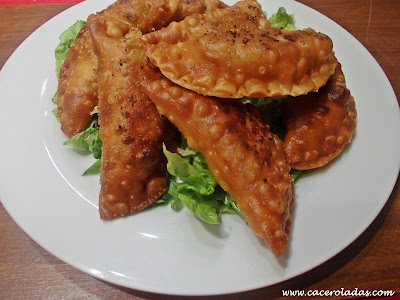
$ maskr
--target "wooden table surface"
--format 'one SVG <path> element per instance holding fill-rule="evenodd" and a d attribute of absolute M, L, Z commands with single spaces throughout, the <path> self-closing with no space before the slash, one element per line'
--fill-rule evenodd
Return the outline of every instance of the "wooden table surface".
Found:
<path fill-rule="evenodd" d="M 352 244 L 332 259 L 313 270 L 293 279 L 274 286 L 232 296 L 236 298 L 269 299 L 282 297 L 281 289 L 329 290 L 352 289 L 377 290 L 393 290 L 400 294 L 400 196 L 398 180 L 393 192 L 382 212 L 367 230 Z M 72 267 L 56 258 L 38 245 L 19 228 L 0 203 L 0 299 L 156 299 L 168 297 L 123 288 L 98 280 Z M 300 0 L 305 4 L 324 14 L 342 26 L 359 40 L 372 54 L 388 76 L 398 99 L 400 95 L 400 0 Z M 0 68 L 21 42 L 37 28 L 55 15 L 72 6 L 72 4 L 38 4 L 34 5 L 0 6 Z"/>

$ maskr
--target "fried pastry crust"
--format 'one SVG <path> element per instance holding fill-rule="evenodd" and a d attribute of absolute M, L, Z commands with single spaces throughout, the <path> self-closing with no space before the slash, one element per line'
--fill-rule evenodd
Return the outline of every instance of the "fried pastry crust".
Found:
<path fill-rule="evenodd" d="M 203 13 L 216 10 L 217 9 L 227 7 L 226 4 L 218 0 L 170 0 L 173 1 L 178 1 L 177 9 L 176 10 L 170 21 L 176 21 L 178 22 L 182 20 L 186 17 L 193 14 L 198 13 Z"/>
<path fill-rule="evenodd" d="M 121 37 L 121 30 L 119 29 L 125 30 L 130 27 L 137 27 L 141 32 L 145 33 L 160 29 L 160 28 L 168 23 L 176 12 L 180 4 L 180 0 L 118 0 L 104 10 L 99 13 L 109 23 L 107 27 L 108 34 L 115 37 Z"/>
<path fill-rule="evenodd" d="M 172 23 L 167 27 L 143 36 L 143 40 L 147 45 L 147 55 L 165 76 L 177 84 L 202 94 L 224 98 L 263 97 L 280 98 L 287 95 L 296 96 L 317 90 L 326 83 L 329 78 L 334 72 L 337 62 L 333 52 L 332 40 L 327 36 L 310 29 L 294 31 L 286 31 L 270 27 L 258 3 L 254 1 L 240 1 L 233 6 L 202 14 L 196 14 L 188 17 L 178 23 Z"/>
<path fill-rule="evenodd" d="M 69 138 L 85 129 L 91 118 L 91 113 L 97 104 L 97 77 L 96 73 L 97 63 L 97 58 L 93 51 L 93 43 L 89 32 L 85 25 L 80 31 L 71 47 L 63 64 L 60 69 L 58 88 L 57 94 L 58 94 L 57 106 L 58 106 L 61 129 Z"/>
<path fill-rule="evenodd" d="M 58 89 L 58 101 L 57 101 L 61 126 L 61 130 L 69 137 L 84 130 L 91 118 L 91 113 L 98 102 L 97 95 L 97 58 L 93 51 L 93 43 L 90 35 L 85 25 L 76 38 L 68 53 L 65 61 L 60 70 Z M 154 0 L 150 1 L 134 0 L 118 0 L 100 13 L 113 25 L 116 21 L 119 26 L 108 26 L 109 33 L 115 36 L 122 33 L 118 30 L 121 27 L 135 26 L 144 32 L 148 32 L 155 28 L 159 28 L 169 20 L 175 11 L 171 11 L 168 0 Z"/>
<path fill-rule="evenodd" d="M 61 129 L 69 138 L 86 128 L 91 118 L 91 113 L 98 102 L 97 95 L 97 58 L 93 51 L 93 43 L 90 35 L 85 25 L 81 30 L 68 53 L 65 61 L 61 68 L 60 73 L 58 87 L 58 105 Z M 158 29 L 167 24 L 172 20 L 180 21 L 186 16 L 193 13 L 202 13 L 209 10 L 213 10 L 223 5 L 217 0 L 125 0 L 118 0 L 100 13 L 110 26 L 107 26 L 108 34 L 115 37 L 122 37 L 124 31 L 131 27 L 136 27 L 141 31 L 145 33 Z"/>
<path fill-rule="evenodd" d="M 283 144 L 279 138 L 271 132 L 268 125 L 264 124 L 260 113 L 254 106 L 243 104 L 237 100 L 219 99 L 198 94 L 176 85 L 166 78 L 158 79 L 143 82 L 145 91 L 155 104 L 159 112 L 168 118 L 181 132 L 186 138 L 190 147 L 199 151 L 203 154 L 213 176 L 222 188 L 234 198 L 238 205 L 244 218 L 256 234 L 264 239 L 274 254 L 279 257 L 287 245 L 291 222 L 290 211 L 293 205 L 293 182 L 289 174 L 290 168 L 286 162 L 283 150 Z"/>
<path fill-rule="evenodd" d="M 156 108 L 149 98 L 140 90 L 140 83 L 143 79 L 141 68 L 145 60 L 145 53 L 144 46 L 140 40 L 141 32 L 136 28 L 132 28 L 121 37 L 115 37 L 108 34 L 108 26 L 124 31 L 124 27 L 119 27 L 114 23 L 110 24 L 104 17 L 92 15 L 88 19 L 87 25 L 93 37 L 96 54 L 98 58 L 98 80 L 99 88 L 98 119 L 100 127 L 100 138 L 103 142 L 102 153 L 101 180 L 101 187 L 99 199 L 99 210 L 101 219 L 111 219 L 132 214 L 145 208 L 161 196 L 167 189 L 166 178 L 167 180 L 166 161 L 162 151 L 162 142 L 171 145 L 178 136 L 176 129 L 163 117 L 158 113 Z"/>
<path fill-rule="evenodd" d="M 317 93 L 312 93 L 296 98 L 289 98 L 284 100 L 283 113 L 283 119 L 286 130 L 286 134 L 284 138 L 284 144 L 286 156 L 292 168 L 299 169 L 310 169 L 320 167 L 327 164 L 341 153 L 346 145 L 351 142 L 353 134 L 356 128 L 356 118 L 357 114 L 354 100 L 346 86 L 345 82 L 345 78 L 339 63 L 335 72 L 326 85 Z"/>

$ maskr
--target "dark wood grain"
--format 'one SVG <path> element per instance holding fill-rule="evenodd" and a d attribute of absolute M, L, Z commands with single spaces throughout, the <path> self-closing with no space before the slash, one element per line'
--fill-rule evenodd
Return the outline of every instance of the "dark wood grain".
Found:
<path fill-rule="evenodd" d="M 331 290 L 343 289 L 394 290 L 400 294 L 400 195 L 398 182 L 383 211 L 365 232 L 353 243 L 332 259 L 311 271 L 295 278 L 274 286 L 226 297 L 238 299 L 267 299 L 282 297 L 282 289 Z M 20 229 L 0 203 L 0 299 L 153 299 L 176 298 L 135 291 L 115 286 L 96 279 L 64 263 L 39 246 Z M 400 95 L 400 21 L 400 0 L 300 0 L 305 4 L 324 14 L 342 26 L 359 40 L 372 54 L 388 76 L 398 99 Z M 42 5 L 0 6 L 0 68 L 12 53 L 25 38 L 46 21 L 72 5 L 66 4 Z"/>
<path fill-rule="evenodd" d="M 71 4 L 53 4 L 51 5 L 10 5 L 0 6 L 0 30 L 1 28 L 0 37 L 0 66 L 2 67 L 6 61 L 16 48 L 34 31 L 43 24 L 53 17 L 72 6 Z"/>

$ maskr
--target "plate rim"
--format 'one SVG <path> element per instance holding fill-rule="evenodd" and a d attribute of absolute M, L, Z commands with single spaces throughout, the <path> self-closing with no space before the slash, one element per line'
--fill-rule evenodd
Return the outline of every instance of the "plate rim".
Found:
<path fill-rule="evenodd" d="M 243 292 L 276 284 L 291 279 L 307 272 L 317 267 L 331 259 L 346 248 L 360 237 L 366 229 L 370 227 L 370 226 L 381 212 L 383 208 L 386 204 L 392 193 L 398 179 L 399 170 L 397 171 L 397 175 L 384 193 L 387 194 L 386 200 L 382 202 L 376 215 L 364 229 L 361 233 L 355 233 L 356 237 L 338 252 L 327 258 L 311 268 L 295 274 L 291 277 L 288 277 L 278 282 L 263 286 L 254 287 L 250 289 L 245 289 L 240 291 L 228 292 L 223 292 L 223 294 L 232 293 Z M 49 26 L 50 22 L 54 22 L 59 15 L 64 14 L 64 11 L 54 17 L 38 28 L 19 46 L 7 60 L 2 68 L 0 78 L 4 71 L 8 69 L 8 65 L 12 63 L 12 58 L 16 52 L 26 44 L 30 42 L 37 35 L 47 26 Z M 386 75 L 375 59 L 365 47 L 341 26 L 327 17 L 321 14 L 325 18 L 329 19 L 331 21 L 354 39 L 357 43 L 363 47 L 370 56 L 386 79 L 391 89 L 394 99 L 396 99 L 396 97 L 390 82 Z M 49 251 L 53 255 L 59 259 L 68 263 L 83 272 L 100 279 L 119 285 L 121 285 L 118 281 L 111 281 L 95 273 L 89 271 L 83 266 L 76 265 Z M 24 229 L 23 221 L 9 212 L 9 207 L 7 202 L 1 197 L 0 199 L 5 209 L 19 226 L 28 236 L 32 237 L 28 230 Z M 148 292 L 161 293 L 165 292 L 155 290 L 154 292 L 147 289 L 133 287 L 128 285 L 122 285 L 129 288 L 136 289 Z M 319 14 L 319 12 L 303 4 L 292 1 L 297 5 L 304 6 Z M 196 293 L 192 294 L 189 293 L 189 295 L 217 295 L 215 293 L 209 294 L 200 294 Z M 76 6 L 82 5 L 80 3 L 66 10 L 71 12 L 71 9 L 77 9 Z M 86 4 L 87 6 L 89 2 L 95 2 L 93 1 L 81 2 Z M 400 170 L 400 161 L 396 169 Z M 183 294 L 177 293 L 174 295 L 188 295 L 188 294 Z M 35 243 L 41 244 L 34 239 Z M 290 0 L 286 1 L 290 3 Z"/>

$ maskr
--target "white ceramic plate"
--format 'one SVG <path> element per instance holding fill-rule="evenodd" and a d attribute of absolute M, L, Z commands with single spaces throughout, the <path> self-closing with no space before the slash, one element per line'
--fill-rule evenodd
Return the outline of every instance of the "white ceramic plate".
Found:
<path fill-rule="evenodd" d="M 399 168 L 400 136 L 399 110 L 394 93 L 385 75 L 375 60 L 357 40 L 335 23 L 312 9 L 291 0 L 276 0 L 262 1 L 264 9 L 270 14 L 282 6 L 295 15 L 297 26 L 314 28 L 329 35 L 333 40 L 336 53 L 347 79 L 348 86 L 355 98 L 358 112 L 358 126 L 353 142 L 334 163 L 303 178 L 296 185 L 296 203 L 293 213 L 293 229 L 289 249 L 281 259 L 275 259 L 271 253 L 238 216 L 224 215 L 222 226 L 213 226 L 202 223 L 185 210 L 176 213 L 168 206 L 147 210 L 134 216 L 107 222 L 100 220 L 97 209 L 99 186 L 99 176 L 84 177 L 80 175 L 93 161 L 90 156 L 78 153 L 63 145 L 65 138 L 51 112 L 54 106 L 50 101 L 56 89 L 53 52 L 58 43 L 60 33 L 78 19 L 85 19 L 89 13 L 96 12 L 107 6 L 108 0 L 88 0 L 73 7 L 52 19 L 27 38 L 5 64 L 0 74 L 0 198 L 6 209 L 23 230 L 44 248 L 62 260 L 87 273 L 118 285 L 151 292 L 186 295 L 202 295 L 232 293 L 264 287 L 286 280 L 316 267 L 342 250 L 358 237 L 376 217 L 386 202 L 395 183 Z"/>

